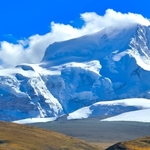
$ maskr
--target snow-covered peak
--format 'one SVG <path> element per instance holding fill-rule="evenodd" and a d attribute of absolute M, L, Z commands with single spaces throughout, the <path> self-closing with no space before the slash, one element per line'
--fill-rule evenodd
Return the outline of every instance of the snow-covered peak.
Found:
<path fill-rule="evenodd" d="M 119 50 L 119 52 L 121 52 L 129 48 L 129 44 L 132 38 L 137 30 L 138 26 L 137 24 L 130 24 L 132 25 L 118 27 L 114 26 L 107 27 L 100 31 L 93 34 L 88 35 L 66 41 L 60 42 L 56 42 L 49 46 L 46 51 L 44 57 L 42 61 L 45 62 L 49 62 L 53 65 L 66 63 L 69 62 L 81 62 L 93 60 L 99 60 L 105 56 L 117 50 Z"/>

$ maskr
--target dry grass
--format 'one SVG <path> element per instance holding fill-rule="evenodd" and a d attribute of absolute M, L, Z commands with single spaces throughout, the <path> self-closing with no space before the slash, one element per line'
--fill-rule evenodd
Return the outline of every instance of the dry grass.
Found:
<path fill-rule="evenodd" d="M 0 122 L 0 150 L 102 150 L 99 147 L 71 137 L 58 133 L 51 131 L 46 130 L 28 126 L 24 125 L 20 125 L 12 123 L 10 123 Z"/>
<path fill-rule="evenodd" d="M 121 142 L 116 144 L 112 146 L 105 150 L 150 150 L 150 137 L 144 137 L 142 138 L 141 138 L 125 142 Z"/>

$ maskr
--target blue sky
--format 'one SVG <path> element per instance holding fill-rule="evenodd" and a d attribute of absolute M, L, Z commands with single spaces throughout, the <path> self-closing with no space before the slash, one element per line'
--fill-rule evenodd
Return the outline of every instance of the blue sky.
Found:
<path fill-rule="evenodd" d="M 150 4 L 149 0 L 127 0 L 123 1 L 119 0 L 23 0 L 25 1 L 17 0 L 1 0 L 0 3 L 0 40 L 10 40 L 15 41 L 15 39 L 23 38 L 24 37 L 28 37 L 35 34 L 43 34 L 47 33 L 50 29 L 50 22 L 52 21 L 67 24 L 72 24 L 74 26 L 78 26 L 80 27 L 82 23 L 79 18 L 81 13 L 88 12 L 95 12 L 100 15 L 104 14 L 106 9 L 111 8 L 115 10 L 116 11 L 120 11 L 123 13 L 131 12 L 136 13 L 142 14 L 145 17 L 150 18 L 150 10 L 149 8 Z M 70 23 L 70 21 L 75 21 L 72 23 Z"/>
<path fill-rule="evenodd" d="M 21 63 L 39 63 L 42 59 L 45 53 L 46 48 L 51 44 L 57 41 L 62 41 L 82 36 L 87 34 L 91 34 L 95 32 L 99 31 L 104 28 L 115 24 L 118 29 L 122 25 L 127 25 L 131 23 L 136 23 L 144 25 L 150 25 L 150 4 L 149 0 L 127 0 L 123 1 L 119 0 L 0 0 L 0 68 L 3 68 L 15 66 Z"/>

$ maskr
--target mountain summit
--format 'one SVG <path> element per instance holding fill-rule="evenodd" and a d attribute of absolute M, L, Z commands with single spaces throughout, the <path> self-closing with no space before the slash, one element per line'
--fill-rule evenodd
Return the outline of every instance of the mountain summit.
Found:
<path fill-rule="evenodd" d="M 125 50 L 129 48 L 129 44 L 134 35 L 138 29 L 139 25 L 135 24 L 131 24 L 131 25 L 118 28 L 114 26 L 107 27 L 100 31 L 90 35 L 87 35 L 77 38 L 66 41 L 60 42 L 56 42 L 48 47 L 45 53 L 45 55 L 42 61 L 47 61 L 54 62 L 57 64 L 59 64 L 71 62 L 81 62 L 95 60 L 99 60 L 105 56 L 117 50 L 121 51 L 120 52 Z"/>
<path fill-rule="evenodd" d="M 96 33 L 69 40 L 68 41 L 56 42 L 50 45 L 47 49 L 41 63 L 37 64 L 21 64 L 13 68 L 5 69 L 1 70 L 0 75 L 0 119 L 3 120 L 11 121 L 19 119 L 37 117 L 56 117 L 70 113 L 80 108 L 94 104 L 95 102 L 113 100 L 127 98 L 150 98 L 150 83 L 149 78 L 150 72 L 150 27 L 137 24 L 131 24 L 131 25 L 119 27 L 111 26 L 104 29 Z"/>

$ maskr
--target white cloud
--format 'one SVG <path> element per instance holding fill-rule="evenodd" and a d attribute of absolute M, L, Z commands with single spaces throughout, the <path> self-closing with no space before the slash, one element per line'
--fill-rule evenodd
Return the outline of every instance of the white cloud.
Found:
<path fill-rule="evenodd" d="M 18 44 L 13 44 L 6 41 L 2 41 L 0 45 L 0 58 L 3 63 L 4 68 L 5 67 L 14 66 L 20 63 L 25 63 L 23 62 L 32 63 L 39 63 L 42 58 L 44 54 L 46 48 L 51 44 L 56 41 L 61 41 L 81 36 L 86 34 L 90 34 L 100 30 L 106 27 L 114 24 L 118 26 L 133 23 L 139 23 L 145 25 L 150 25 L 150 21 L 146 18 L 139 14 L 129 13 L 124 14 L 126 13 L 117 12 L 111 9 L 108 9 L 102 17 L 94 12 L 88 12 L 81 14 L 81 19 L 85 22 L 83 26 L 80 28 L 76 28 L 72 27 L 74 26 L 57 23 L 51 22 L 51 31 L 48 33 L 44 35 L 38 35 L 38 34 L 31 36 L 27 39 L 18 41 Z M 27 49 L 24 45 L 28 45 Z"/>

